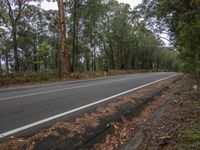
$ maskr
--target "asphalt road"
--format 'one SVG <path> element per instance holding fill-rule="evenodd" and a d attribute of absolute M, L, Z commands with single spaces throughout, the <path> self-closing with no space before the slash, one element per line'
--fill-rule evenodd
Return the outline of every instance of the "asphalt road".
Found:
<path fill-rule="evenodd" d="M 69 82 L 29 87 L 21 88 L 6 89 L 0 90 L 0 139 L 11 135 L 14 133 L 23 131 L 29 128 L 35 128 L 35 127 L 47 124 L 51 120 L 56 120 L 62 116 L 69 115 L 76 112 L 77 113 L 83 109 L 95 107 L 97 103 L 101 105 L 103 101 L 110 101 L 116 97 L 127 93 L 124 92 L 144 85 L 176 74 L 177 73 L 170 72 L 164 73 L 150 73 L 138 74 L 104 78 L 92 80 L 73 82 Z M 116 95 L 120 93 L 120 95 Z"/>

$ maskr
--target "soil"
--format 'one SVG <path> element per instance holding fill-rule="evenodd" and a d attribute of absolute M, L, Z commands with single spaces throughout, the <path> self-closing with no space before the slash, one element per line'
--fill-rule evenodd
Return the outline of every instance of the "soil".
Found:
<path fill-rule="evenodd" d="M 170 85 L 168 89 L 164 91 L 161 95 L 155 98 L 154 101 L 149 102 L 147 106 L 138 116 L 130 119 L 125 118 L 123 122 L 118 122 L 113 124 L 114 128 L 114 131 L 108 135 L 98 143 L 96 143 L 92 149 L 107 150 L 113 150 L 117 149 L 126 150 L 166 150 L 185 149 L 192 150 L 200 150 L 200 91 L 198 88 L 200 85 L 197 80 L 187 76 L 184 77 Z"/>
<path fill-rule="evenodd" d="M 198 79 L 194 79 L 190 77 L 185 76 L 182 80 L 178 81 L 173 88 L 175 90 L 170 94 L 169 92 L 168 96 L 165 96 L 166 101 L 166 105 L 164 106 L 165 110 L 159 115 L 157 117 L 156 121 L 153 122 L 149 121 L 145 126 L 143 131 L 145 135 L 138 149 L 155 149 L 170 150 L 177 149 L 200 150 L 200 92 L 198 88 L 200 85 Z"/>

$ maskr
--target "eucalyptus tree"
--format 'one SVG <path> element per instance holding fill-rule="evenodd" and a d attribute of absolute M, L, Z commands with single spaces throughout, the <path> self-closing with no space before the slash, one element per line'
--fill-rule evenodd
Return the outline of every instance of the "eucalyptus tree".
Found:
<path fill-rule="evenodd" d="M 15 1 L 7 0 L 2 0 L 4 1 L 0 1 L 0 5 L 1 9 L 0 12 L 0 16 L 6 27 L 8 27 L 8 30 L 10 30 L 12 34 L 13 46 L 14 56 L 15 70 L 16 72 L 20 71 L 19 57 L 18 54 L 18 43 L 17 38 L 18 26 L 20 21 L 23 16 L 23 10 L 27 7 L 30 0 L 19 0 Z"/>
<path fill-rule="evenodd" d="M 176 0 L 171 1 L 159 0 L 145 0 L 141 6 L 141 11 L 144 12 L 145 18 L 148 23 L 155 26 L 157 23 L 157 29 L 160 29 L 160 31 L 164 32 L 167 30 L 171 38 L 171 43 L 175 45 L 177 50 L 179 51 L 185 63 L 186 70 L 193 72 L 200 73 L 200 55 L 199 51 L 200 35 L 200 1 L 198 0 L 190 0 L 186 1 Z"/>
<path fill-rule="evenodd" d="M 105 10 L 104 9 L 105 6 L 104 1 L 98 0 L 94 1 L 90 0 L 87 0 L 85 6 L 86 7 L 82 7 L 82 11 L 80 12 L 84 12 L 82 15 L 83 19 L 83 23 L 85 28 L 83 30 L 83 36 L 87 38 L 86 39 L 85 41 L 89 48 L 91 49 L 92 53 L 92 58 L 93 70 L 96 70 L 97 60 L 97 49 L 100 49 L 99 45 L 99 41 L 98 34 L 99 30 L 97 25 L 99 21 L 100 17 L 101 17 Z"/>
<path fill-rule="evenodd" d="M 61 37 L 60 42 L 60 49 L 58 54 L 59 56 L 59 76 L 66 75 L 69 73 L 69 68 L 68 57 L 68 53 L 66 47 L 67 49 L 66 44 L 66 28 L 65 19 L 64 4 L 63 0 L 57 0 L 59 14 L 60 28 Z"/>
<path fill-rule="evenodd" d="M 171 64 L 176 56 L 168 49 L 163 49 L 163 43 L 155 36 L 153 32 L 149 30 L 149 26 L 146 22 L 142 22 L 141 18 L 145 18 L 143 14 L 139 11 L 131 9 L 129 5 L 121 3 L 115 0 L 81 0 L 69 1 L 57 0 L 59 10 L 44 10 L 38 5 L 31 4 L 29 0 L 19 1 L 4 0 L 0 2 L 2 7 L 0 15 L 0 59 L 4 61 L 8 71 L 41 71 L 53 69 L 58 69 L 60 76 L 68 74 L 70 71 L 79 71 L 85 65 L 86 70 L 113 69 L 151 69 L 155 68 L 159 69 L 163 68 L 167 70 L 176 66 Z M 193 29 L 182 32 L 182 36 L 189 35 L 190 30 L 193 34 Z M 11 5 L 11 11 L 9 8 L 8 1 Z M 37 2 L 41 2 L 44 0 L 37 0 Z M 178 47 L 183 47 L 180 43 Z M 56 2 L 56 0 L 48 0 L 52 1 Z M 194 41 L 198 41 L 197 37 Z M 166 63 L 169 63 L 168 67 Z M 144 5 L 142 6 L 148 8 Z"/>

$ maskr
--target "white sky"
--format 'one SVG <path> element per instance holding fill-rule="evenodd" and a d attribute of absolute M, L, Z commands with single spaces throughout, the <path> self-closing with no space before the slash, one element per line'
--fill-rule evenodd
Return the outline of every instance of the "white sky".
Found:
<path fill-rule="evenodd" d="M 118 0 L 119 3 L 128 3 L 131 7 L 132 8 L 136 6 L 141 3 L 142 3 L 142 0 Z"/>
<path fill-rule="evenodd" d="M 46 2 L 42 2 L 41 7 L 46 10 L 53 9 L 53 10 L 57 10 L 58 8 L 57 7 L 57 3 L 55 2 L 50 2 L 44 1 Z M 130 5 L 132 8 L 136 6 L 142 2 L 142 0 L 118 0 L 119 3 L 126 3 L 130 4 Z"/>

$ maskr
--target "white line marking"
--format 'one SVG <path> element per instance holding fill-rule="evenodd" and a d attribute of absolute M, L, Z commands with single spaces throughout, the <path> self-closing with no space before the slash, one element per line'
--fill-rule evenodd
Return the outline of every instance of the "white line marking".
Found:
<path fill-rule="evenodd" d="M 83 85 L 72 87 L 70 87 L 59 89 L 47 91 L 34 93 L 22 95 L 13 96 L 0 98 L 0 101 L 8 100 L 13 99 L 26 97 L 38 95 L 45 94 L 53 93 L 62 91 L 74 89 L 79 88 L 92 86 L 96 85 L 100 85 L 114 82 L 122 81 L 130 79 L 131 78 L 126 78 L 124 79 L 114 80 L 110 81 L 94 83 L 93 84 Z M 133 78 L 136 79 L 138 78 Z"/>
<path fill-rule="evenodd" d="M 115 95 L 111 96 L 95 102 L 79 107 L 62 113 L 45 119 L 32 123 L 29 124 L 12 130 L 8 131 L 4 133 L 0 134 L 0 138 L 4 138 L 5 137 L 13 134 L 30 128 L 44 123 L 50 121 L 64 116 L 77 111 L 87 108 L 92 106 L 109 100 L 117 97 L 134 91 L 150 85 L 167 79 L 178 75 L 179 74 L 174 74 L 176 75 L 171 75 L 171 76 L 160 79 L 146 84 L 129 90 Z"/>

